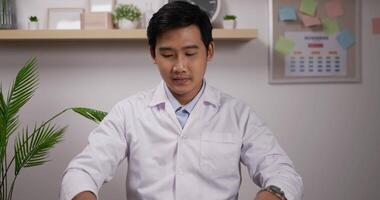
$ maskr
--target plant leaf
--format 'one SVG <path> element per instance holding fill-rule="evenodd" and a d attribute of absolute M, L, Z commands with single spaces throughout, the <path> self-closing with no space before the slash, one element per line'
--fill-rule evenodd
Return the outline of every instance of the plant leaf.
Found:
<path fill-rule="evenodd" d="M 96 123 L 100 123 L 104 118 L 107 114 L 106 112 L 101 111 L 89 108 L 79 107 L 75 108 L 72 108 L 73 111 L 95 122 Z"/>
<path fill-rule="evenodd" d="M 2 90 L 2 86 L 0 84 L 0 135 L 6 134 L 5 133 L 5 113 L 7 109 L 7 107 L 4 97 Z"/>
<path fill-rule="evenodd" d="M 18 112 L 23 105 L 32 97 L 38 85 L 38 74 L 36 64 L 37 66 L 37 60 L 35 57 L 28 60 L 18 73 L 15 80 L 12 84 L 10 89 L 8 92 L 7 102 L 3 99 L 6 104 L 2 110 L 3 114 L 0 122 L 2 122 L 2 127 L 4 127 L 4 131 L 7 139 L 12 133 L 14 133 L 19 125 Z M 3 93 L 1 96 L 3 97 Z"/>
<path fill-rule="evenodd" d="M 17 137 L 14 147 L 15 163 L 15 176 L 17 176 L 23 167 L 32 167 L 36 166 L 41 165 L 48 161 L 47 156 L 48 152 L 59 142 L 63 139 L 63 134 L 66 128 L 61 128 L 59 129 L 49 123 L 38 127 L 34 127 L 32 134 L 29 134 L 28 128 L 24 129 L 21 136 Z"/>
<path fill-rule="evenodd" d="M 7 139 L 6 135 L 6 123 L 5 121 L 6 117 L 5 115 L 7 107 L 2 90 L 2 85 L 0 85 L 0 160 L 2 161 L 4 157 L 6 148 L 6 143 Z M 1 167 L 3 167 L 2 164 Z"/>

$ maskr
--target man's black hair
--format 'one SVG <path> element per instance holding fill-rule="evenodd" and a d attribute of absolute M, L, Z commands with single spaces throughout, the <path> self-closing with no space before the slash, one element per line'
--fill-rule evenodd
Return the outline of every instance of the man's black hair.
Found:
<path fill-rule="evenodd" d="M 213 40 L 212 33 L 212 26 L 209 18 L 206 12 L 201 9 L 197 6 L 184 1 L 175 1 L 167 4 L 162 7 L 154 14 L 149 23 L 147 30 L 147 34 L 148 40 L 151 50 L 155 50 L 157 38 L 163 33 L 171 29 L 186 27 L 191 25 L 195 25 L 199 28 L 201 35 L 202 40 L 207 50 L 210 44 Z"/>

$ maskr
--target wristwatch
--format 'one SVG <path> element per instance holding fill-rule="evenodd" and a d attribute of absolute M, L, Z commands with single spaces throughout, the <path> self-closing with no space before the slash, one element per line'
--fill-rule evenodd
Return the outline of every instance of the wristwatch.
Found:
<path fill-rule="evenodd" d="M 265 191 L 270 193 L 276 196 L 281 200 L 287 200 L 287 198 L 286 198 L 284 193 L 279 187 L 272 185 L 269 186 L 264 188 L 259 191 L 258 193 Z"/>

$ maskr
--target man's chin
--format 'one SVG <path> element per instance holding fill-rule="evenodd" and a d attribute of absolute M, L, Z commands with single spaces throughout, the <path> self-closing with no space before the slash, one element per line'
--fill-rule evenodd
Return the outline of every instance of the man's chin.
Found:
<path fill-rule="evenodd" d="M 172 93 L 177 96 L 182 96 L 188 93 L 188 89 L 185 89 L 188 87 L 181 86 L 177 86 L 175 85 L 171 90 Z"/>
<path fill-rule="evenodd" d="M 173 93 L 177 96 L 182 96 L 186 94 L 187 93 L 186 90 L 179 90 L 177 89 L 171 92 Z"/>

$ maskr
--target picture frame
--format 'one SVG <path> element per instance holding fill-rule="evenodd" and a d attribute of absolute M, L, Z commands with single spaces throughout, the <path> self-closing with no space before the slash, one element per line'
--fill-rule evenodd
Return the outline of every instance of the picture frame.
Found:
<path fill-rule="evenodd" d="M 89 4 L 90 12 L 113 12 L 116 2 L 115 0 L 89 0 Z"/>
<path fill-rule="evenodd" d="M 361 0 L 345 0 L 342 4 L 342 10 L 334 8 L 333 12 L 341 12 L 339 17 L 333 18 L 339 25 L 340 30 L 336 33 L 330 35 L 325 32 L 324 26 L 307 26 L 301 15 L 300 9 L 302 0 L 289 0 L 285 1 L 271 0 L 269 2 L 270 35 L 269 42 L 269 68 L 268 79 L 270 84 L 315 83 L 356 83 L 361 82 Z M 329 16 L 327 5 L 331 0 L 315 0 L 318 4 L 315 15 L 321 22 Z M 356 43 L 347 49 L 343 48 L 338 38 L 346 30 L 354 35 Z M 281 38 L 289 39 L 293 42 L 294 47 L 287 55 L 275 50 Z M 281 16 L 281 10 L 285 7 L 292 7 L 296 9 L 297 19 L 293 21 L 284 21 L 283 18 L 290 17 L 289 13 Z M 309 42 L 306 38 L 325 38 L 324 42 Z M 298 58 L 296 54 L 303 55 Z M 301 67 L 305 67 L 303 72 Z M 304 61 L 306 66 L 302 65 Z"/>
<path fill-rule="evenodd" d="M 83 8 L 48 8 L 48 14 L 47 21 L 48 29 L 51 30 L 72 30 L 81 29 L 81 14 L 85 12 Z"/>
<path fill-rule="evenodd" d="M 84 30 L 106 30 L 113 29 L 112 14 L 109 12 L 89 12 L 81 14 L 81 29 Z"/>

